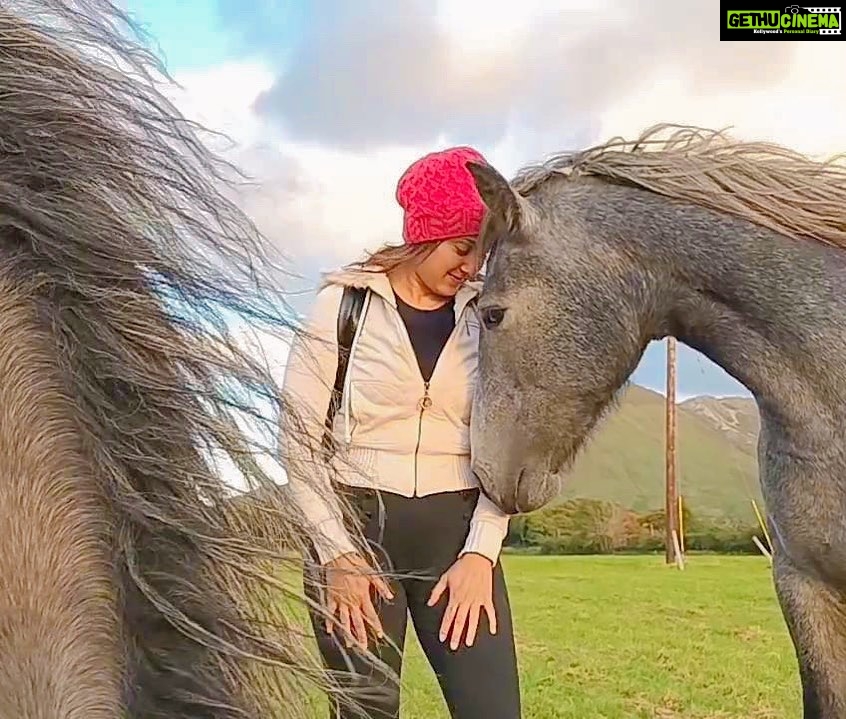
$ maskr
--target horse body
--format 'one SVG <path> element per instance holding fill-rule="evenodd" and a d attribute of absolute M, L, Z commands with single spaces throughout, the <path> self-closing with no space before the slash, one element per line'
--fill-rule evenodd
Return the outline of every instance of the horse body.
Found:
<path fill-rule="evenodd" d="M 699 203 L 662 185 L 652 192 L 648 181 L 624 180 L 625 161 L 603 173 L 601 156 L 594 173 L 565 172 L 528 170 L 510 185 L 491 168 L 473 167 L 479 190 L 491 210 L 484 241 L 495 243 L 480 308 L 485 330 L 481 338 L 479 388 L 473 415 L 474 467 L 488 495 L 507 512 L 532 511 L 557 495 L 567 467 L 636 367 L 649 341 L 672 335 L 708 356 L 753 392 L 762 419 L 758 445 L 760 477 L 774 543 L 774 584 L 798 658 L 806 719 L 846 718 L 846 521 L 846 294 L 846 252 L 837 245 L 838 218 L 808 228 L 809 235 L 826 230 L 835 242 L 818 242 L 761 220 L 750 210 L 729 212 L 731 198 Z M 821 194 L 833 202 L 846 195 L 846 183 L 838 173 L 826 179 L 816 165 L 794 159 L 792 182 L 783 186 L 757 181 L 758 203 L 771 202 L 770 218 L 791 210 L 787 197 L 795 187 L 797 207 L 822 176 Z M 690 160 L 644 152 L 642 163 L 678 177 L 688 162 L 689 190 L 712 180 L 729 196 L 728 182 L 703 142 L 699 175 L 690 170 Z M 738 172 L 745 182 L 744 200 L 756 182 Z"/>
<path fill-rule="evenodd" d="M 249 334 L 296 331 L 265 239 L 232 200 L 233 172 L 204 142 L 203 128 L 184 119 L 159 89 L 169 78 L 126 13 L 106 0 L 20 0 L 0 7 L 0 540 L 0 719 L 110 719 L 121 718 L 240 719 L 304 716 L 309 685 L 330 692 L 335 688 L 301 629 L 303 597 L 282 579 L 288 566 L 298 573 L 308 531 L 305 520 L 254 457 L 277 453 L 253 438 L 285 421 L 295 445 L 300 409 L 286 404 L 272 374 L 255 351 L 233 338 L 227 315 Z M 214 457 L 223 455 L 239 469 L 247 492 L 239 498 L 222 480 Z M 271 406 L 269 413 L 256 408 L 261 399 Z"/>
<path fill-rule="evenodd" d="M 120 715 L 119 627 L 109 581 L 111 560 L 103 518 L 108 514 L 81 445 L 78 428 L 69 420 L 72 415 L 48 333 L 38 322 L 28 295 L 4 276 L 0 281 L 0 423 L 0 589 L 4 607 L 0 619 L 0 717 L 62 718 L 111 718 Z"/>

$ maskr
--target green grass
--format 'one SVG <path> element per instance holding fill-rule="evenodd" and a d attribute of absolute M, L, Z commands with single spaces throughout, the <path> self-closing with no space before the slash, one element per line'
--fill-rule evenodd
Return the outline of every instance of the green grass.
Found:
<path fill-rule="evenodd" d="M 769 566 L 762 557 L 691 556 L 683 572 L 664 565 L 663 556 L 609 557 L 532 557 L 507 555 L 504 560 L 513 606 L 525 719 L 581 718 L 602 719 L 786 719 L 802 715 L 795 658 L 772 588 Z M 403 719 L 449 719 L 438 686 L 411 630 L 403 678 Z"/>

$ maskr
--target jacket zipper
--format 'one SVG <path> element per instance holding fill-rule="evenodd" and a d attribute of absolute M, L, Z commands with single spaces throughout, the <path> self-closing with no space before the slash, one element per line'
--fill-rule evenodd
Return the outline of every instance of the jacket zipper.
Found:
<path fill-rule="evenodd" d="M 418 407 L 419 411 L 417 440 L 414 455 L 414 485 L 413 496 L 418 496 L 418 458 L 422 437 L 422 423 L 425 410 L 431 407 L 432 401 L 429 395 L 430 381 L 424 381 L 424 394 L 418 401 Z M 416 356 L 407 331 L 398 310 L 393 308 L 395 319 L 401 332 L 405 337 L 406 346 L 409 352 L 412 363 L 420 375 Z M 465 307 L 456 319 L 456 323 L 436 362 L 432 372 L 433 379 L 441 359 L 460 330 L 459 327 L 464 317 Z"/>
<path fill-rule="evenodd" d="M 413 496 L 418 496 L 418 455 L 421 443 L 422 435 L 422 424 L 424 412 L 431 406 L 432 402 L 429 392 L 430 382 L 424 382 L 424 394 L 418 402 L 419 413 L 417 442 L 414 455 L 414 489 Z"/>

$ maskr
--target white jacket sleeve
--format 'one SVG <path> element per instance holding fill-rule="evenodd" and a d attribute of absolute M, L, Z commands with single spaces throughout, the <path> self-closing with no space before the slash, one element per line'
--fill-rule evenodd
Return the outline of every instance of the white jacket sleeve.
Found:
<path fill-rule="evenodd" d="M 286 365 L 283 392 L 284 401 L 280 419 L 280 449 L 288 480 L 288 489 L 295 504 L 302 513 L 309 527 L 319 560 L 324 564 L 343 554 L 357 549 L 343 523 L 342 506 L 330 480 L 330 470 L 322 456 L 322 441 L 326 413 L 332 390 L 338 361 L 337 318 L 343 288 L 333 285 L 320 289 L 305 328 L 305 333 L 296 333 L 292 341 Z"/>
<path fill-rule="evenodd" d="M 497 564 L 503 543 L 507 535 L 509 523 L 509 515 L 503 512 L 483 494 L 480 494 L 470 524 L 470 529 L 463 548 L 459 556 L 469 553 L 479 553 Z"/>

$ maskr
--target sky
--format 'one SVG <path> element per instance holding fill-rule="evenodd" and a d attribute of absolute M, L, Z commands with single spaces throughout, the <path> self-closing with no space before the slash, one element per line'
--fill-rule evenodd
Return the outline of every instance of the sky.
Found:
<path fill-rule="evenodd" d="M 506 176 L 557 151 L 577 149 L 618 135 L 633 136 L 655 122 L 674 122 L 719 128 L 731 126 L 738 137 L 778 141 L 813 155 L 826 155 L 846 149 L 846 87 L 840 77 L 846 54 L 840 42 L 719 42 L 719 4 L 676 0 L 487 0 L 313 0 L 123 0 L 129 10 L 156 39 L 170 73 L 183 88 L 173 98 L 187 115 L 227 134 L 237 143 L 228 155 L 261 184 L 243 195 L 244 207 L 265 234 L 285 253 L 290 268 L 302 277 L 296 308 L 306 310 L 319 274 L 360 256 L 362 251 L 399 238 L 402 216 L 393 196 L 396 180 L 409 163 L 426 152 L 456 144 L 473 144 Z M 677 393 L 680 399 L 697 395 L 749 395 L 745 388 L 702 355 L 679 344 Z M 651 343 L 632 380 L 663 393 L 665 387 L 665 343 Z"/>

